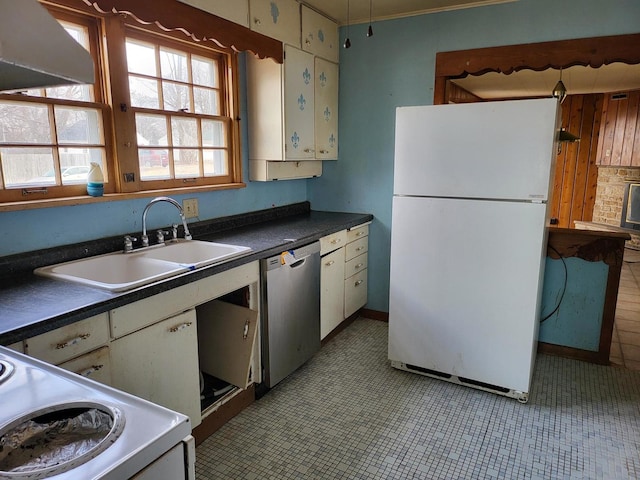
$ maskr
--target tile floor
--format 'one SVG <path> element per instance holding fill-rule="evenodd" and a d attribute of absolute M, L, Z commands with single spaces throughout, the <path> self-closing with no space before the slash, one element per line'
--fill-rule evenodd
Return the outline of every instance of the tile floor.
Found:
<path fill-rule="evenodd" d="M 243 480 L 254 479 L 475 479 L 640 479 L 640 372 L 543 355 L 538 355 L 529 404 L 521 404 L 514 400 L 391 368 L 387 360 L 387 323 L 359 318 L 334 338 L 307 363 L 200 445 L 197 450 L 196 476 L 198 480 L 223 479 Z"/>
<path fill-rule="evenodd" d="M 624 366 L 629 369 L 640 371 L 640 251 L 627 249 L 625 251 L 618 296 L 610 356 L 610 360 L 613 364 Z"/>

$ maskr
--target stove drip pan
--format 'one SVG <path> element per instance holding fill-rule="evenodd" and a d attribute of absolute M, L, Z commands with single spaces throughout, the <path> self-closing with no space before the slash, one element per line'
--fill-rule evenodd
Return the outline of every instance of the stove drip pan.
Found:
<path fill-rule="evenodd" d="M 14 370 L 14 368 L 12 364 L 6 361 L 0 361 L 0 384 L 11 376 Z"/>
<path fill-rule="evenodd" d="M 88 402 L 77 402 L 68 404 L 48 407 L 23 416 L 0 428 L 0 479 L 38 479 L 63 473 L 84 463 L 106 450 L 120 435 L 124 427 L 125 419 L 119 409 Z"/>

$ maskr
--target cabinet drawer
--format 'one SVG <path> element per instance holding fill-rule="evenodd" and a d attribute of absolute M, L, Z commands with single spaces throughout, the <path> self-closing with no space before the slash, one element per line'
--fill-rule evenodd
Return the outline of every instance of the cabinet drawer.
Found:
<path fill-rule="evenodd" d="M 59 366 L 64 369 L 75 373 L 84 377 L 107 385 L 111 385 L 111 366 L 109 348 L 105 346 L 98 349 L 80 356 L 76 358 L 60 364 Z"/>
<path fill-rule="evenodd" d="M 56 365 L 106 344 L 109 340 L 108 314 L 104 313 L 57 329 L 31 338 L 26 341 L 26 353 L 31 356 Z"/>
<path fill-rule="evenodd" d="M 320 252 L 322 256 L 346 245 L 347 241 L 347 230 L 342 230 L 321 238 L 320 241 L 321 250 Z"/>
<path fill-rule="evenodd" d="M 368 264 L 368 255 L 365 253 L 350 260 L 345 263 L 345 279 L 346 279 L 366 269 Z"/>
<path fill-rule="evenodd" d="M 347 241 L 350 242 L 354 241 L 368 235 L 369 233 L 369 228 L 368 224 L 366 224 L 361 226 L 355 227 L 347 231 L 347 235 L 348 237 Z"/>
<path fill-rule="evenodd" d="M 367 300 L 367 271 L 366 269 L 361 272 L 352 276 L 345 280 L 345 306 L 344 310 L 345 319 L 351 315 L 366 304 Z"/>
<path fill-rule="evenodd" d="M 345 260 L 348 261 L 354 258 L 367 252 L 368 250 L 368 237 L 366 236 L 347 244 L 346 249 L 346 253 Z"/>
<path fill-rule="evenodd" d="M 5 346 L 10 349 L 11 349 L 20 353 L 24 353 L 24 346 L 22 341 Z"/>

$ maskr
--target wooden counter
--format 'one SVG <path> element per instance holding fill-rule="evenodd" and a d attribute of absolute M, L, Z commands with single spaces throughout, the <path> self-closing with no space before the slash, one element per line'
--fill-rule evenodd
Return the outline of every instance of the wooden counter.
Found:
<path fill-rule="evenodd" d="M 601 312 L 589 312 L 601 317 L 601 326 L 594 350 L 579 348 L 571 345 L 570 339 L 557 341 L 556 344 L 539 342 L 538 351 L 603 364 L 608 364 L 614 322 L 617 297 L 624 252 L 625 241 L 630 238 L 629 234 L 617 232 L 571 229 L 550 227 L 548 243 L 548 259 L 556 260 L 561 258 L 565 260 L 565 268 L 567 259 L 574 258 L 586 262 L 601 262 L 609 268 L 602 268 L 605 276 L 600 282 L 592 282 L 593 287 L 598 291 L 588 291 L 589 282 L 582 288 L 581 295 L 585 298 L 592 296 L 598 296 L 603 299 L 601 306 Z M 567 291 L 572 281 L 585 280 L 572 278 L 569 271 L 565 285 Z M 558 321 L 562 321 L 562 308 L 557 311 Z M 562 301 L 570 305 L 570 301 L 565 294 Z M 604 292 L 601 287 L 597 285 L 604 285 Z M 566 311 L 565 320 L 569 319 Z M 550 283 L 545 280 L 545 284 Z"/>

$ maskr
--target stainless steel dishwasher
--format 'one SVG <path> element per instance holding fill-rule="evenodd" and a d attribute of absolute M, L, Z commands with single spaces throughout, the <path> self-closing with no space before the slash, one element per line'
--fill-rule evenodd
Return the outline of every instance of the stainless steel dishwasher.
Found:
<path fill-rule="evenodd" d="M 264 385 L 271 388 L 307 361 L 320 347 L 320 243 L 316 242 L 261 261 L 262 281 L 262 352 Z"/>

